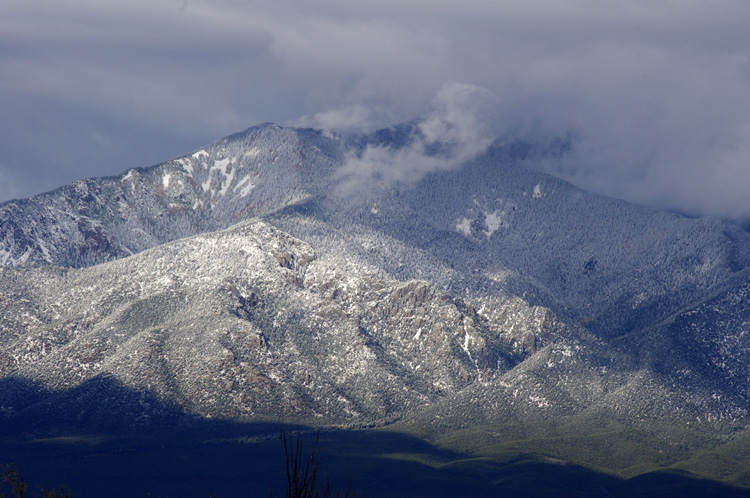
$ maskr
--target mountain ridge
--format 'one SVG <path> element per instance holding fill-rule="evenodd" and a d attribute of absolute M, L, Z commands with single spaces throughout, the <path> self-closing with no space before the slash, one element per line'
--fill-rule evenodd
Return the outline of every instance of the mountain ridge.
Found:
<path fill-rule="evenodd" d="M 282 391 L 300 411 L 331 421 L 337 420 L 335 413 L 322 411 L 319 400 L 334 403 L 342 414 L 351 403 L 368 416 L 396 414 L 419 400 L 426 401 L 441 391 L 454 392 L 484 371 L 505 370 L 542 347 L 561 326 L 550 312 L 513 299 L 502 306 L 506 317 L 483 318 L 481 308 L 432 289 L 428 282 L 383 280 L 361 269 L 354 274 L 318 259 L 309 246 L 259 221 L 249 221 L 224 231 L 198 235 L 154 248 L 135 256 L 86 269 L 58 271 L 6 268 L 2 274 L 3 296 L 21 323 L 3 322 L 3 375 L 40 380 L 49 388 L 69 388 L 107 372 L 125 385 L 145 389 L 206 416 L 236 417 L 256 406 L 269 417 L 286 404 L 272 394 Z M 323 364 L 334 365 L 348 380 L 331 382 L 331 372 L 320 372 Z M 214 414 L 210 398 L 229 392 Z M 386 397 L 368 411 L 361 392 L 368 398 Z M 350 364 L 359 364 L 367 375 L 345 373 Z M 27 306 L 14 301 L 9 291 L 27 296 Z M 296 395 L 298 380 L 312 389 Z M 511 331 L 499 330 L 503 323 L 511 324 Z M 507 313 L 520 314 L 524 319 L 510 318 Z M 233 394 L 235 383 L 245 388 Z M 426 360 L 432 366 L 420 371 Z"/>
<path fill-rule="evenodd" d="M 314 425 L 422 427 L 456 434 L 472 430 L 501 433 L 508 427 L 570 426 L 585 431 L 585 424 L 608 420 L 675 445 L 702 451 L 745 431 L 750 407 L 750 356 L 747 276 L 750 269 L 750 234 L 733 223 L 712 218 L 688 218 L 594 195 L 528 167 L 529 163 L 564 153 L 572 145 L 564 140 L 529 141 L 507 136 L 472 154 L 424 141 L 417 122 L 368 135 L 341 137 L 317 130 L 258 125 L 163 163 L 106 178 L 85 180 L 30 199 L 0 203 L 0 377 L 40 385 L 46 393 L 75 392 L 62 398 L 68 422 L 91 412 L 89 388 L 109 379 L 127 391 L 142 392 L 192 418 L 255 421 L 277 418 Z M 52 397 L 22 407 L 9 382 L 7 393 L 0 389 L 0 417 L 14 429 Z M 135 397 L 127 400 L 132 426 L 155 415 Z M 425 160 L 418 175 L 400 176 L 386 169 Z M 45 433 L 45 424 L 26 429 Z"/>

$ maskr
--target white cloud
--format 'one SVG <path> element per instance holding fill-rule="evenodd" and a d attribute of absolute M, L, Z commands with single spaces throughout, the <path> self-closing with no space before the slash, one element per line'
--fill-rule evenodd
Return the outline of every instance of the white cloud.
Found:
<path fill-rule="evenodd" d="M 410 137 L 411 143 L 399 148 L 380 145 L 368 145 L 362 152 L 352 153 L 338 172 L 340 180 L 339 193 L 346 196 L 361 196 L 377 188 L 388 187 L 397 184 L 414 184 L 429 173 L 457 168 L 467 160 L 485 150 L 498 135 L 499 131 L 497 127 L 498 110 L 497 101 L 489 90 L 473 85 L 457 83 L 447 83 L 439 90 L 426 115 L 417 122 Z"/>
<path fill-rule="evenodd" d="M 316 113 L 311 116 L 306 115 L 289 121 L 286 125 L 297 127 L 306 127 L 338 132 L 365 132 L 372 131 L 378 128 L 387 126 L 392 120 L 386 110 L 377 110 L 372 107 L 358 104 Z"/>
<path fill-rule="evenodd" d="M 483 148 L 496 137 L 498 131 L 497 126 L 501 122 L 500 109 L 496 97 L 487 89 L 471 84 L 450 82 L 443 85 L 432 102 L 432 108 L 418 126 L 423 135 L 426 142 L 442 142 L 456 145 L 463 148 L 474 150 Z"/>

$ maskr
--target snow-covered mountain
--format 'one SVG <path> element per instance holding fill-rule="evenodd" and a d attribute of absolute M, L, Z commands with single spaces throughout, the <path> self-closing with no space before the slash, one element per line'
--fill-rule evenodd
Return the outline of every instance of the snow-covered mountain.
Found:
<path fill-rule="evenodd" d="M 361 423 L 391 419 L 457 392 L 479 379 L 504 373 L 558 338 L 571 335 L 548 309 L 532 306 L 518 298 L 463 299 L 451 296 L 425 281 L 398 281 L 383 276 L 376 268 L 343 266 L 336 260 L 262 221 L 249 221 L 220 232 L 204 234 L 166 244 L 125 259 L 79 270 L 50 267 L 3 269 L 2 292 L 5 315 L 0 331 L 2 373 L 40 382 L 48 389 L 70 389 L 103 374 L 130 388 L 155 394 L 161 399 L 204 417 L 244 418 L 285 416 L 290 419 Z M 4 407 L 20 414 L 35 407 Z"/>
<path fill-rule="evenodd" d="M 330 169 L 331 160 L 312 147 L 295 131 L 282 129 L 274 125 L 262 125 L 219 141 L 201 150 L 150 168 L 132 169 L 117 177 L 83 180 L 49 193 L 23 200 L 4 203 L 0 208 L 1 233 L 0 262 L 4 265 L 39 263 L 76 267 L 88 266 L 129 255 L 168 241 L 202 232 L 224 228 L 241 220 L 275 211 L 311 195 L 306 188 L 308 177 Z"/>
<path fill-rule="evenodd" d="M 44 409 L 47 397 L 17 390 L 22 380 L 44 393 L 80 389 L 103 377 L 195 416 L 250 420 L 283 416 L 303 422 L 361 424 L 398 420 L 455 427 L 597 413 L 635 423 L 648 419 L 689 421 L 710 432 L 720 420 L 723 429 L 744 427 L 750 407 L 746 288 L 750 255 L 750 234 L 732 223 L 710 218 L 692 219 L 590 194 L 525 166 L 566 151 L 567 142 L 499 139 L 469 155 L 449 143 L 427 142 L 418 124 L 410 123 L 369 135 L 342 137 L 319 131 L 259 125 L 161 165 L 130 170 L 117 177 L 85 180 L 49 193 L 0 205 L 0 376 L 0 415 L 17 424 Z M 133 423 L 147 423 L 156 408 L 132 397 Z M 80 405 L 83 395 L 64 398 L 70 420 L 97 407 Z"/>

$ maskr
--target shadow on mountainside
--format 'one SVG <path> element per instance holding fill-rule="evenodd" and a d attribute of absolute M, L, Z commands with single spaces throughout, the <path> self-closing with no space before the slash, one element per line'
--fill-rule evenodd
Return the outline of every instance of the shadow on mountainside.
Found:
<path fill-rule="evenodd" d="M 0 405 L 3 415 L 0 426 L 0 463 L 13 463 L 29 482 L 54 488 L 64 483 L 77 498 L 95 497 L 170 496 L 201 497 L 268 496 L 269 489 L 285 489 L 285 457 L 279 438 L 279 422 L 243 423 L 198 418 L 147 393 L 129 390 L 110 377 L 98 377 L 68 391 L 50 391 L 33 382 L 17 378 L 0 379 Z M 358 496 L 379 497 L 432 496 L 436 497 L 521 495 L 529 497 L 556 496 L 581 497 L 608 496 L 733 496 L 750 498 L 750 490 L 698 479 L 688 473 L 654 472 L 625 480 L 579 466 L 531 455 L 517 454 L 495 459 L 474 457 L 440 448 L 414 436 L 382 428 L 365 430 L 325 429 L 320 432 L 319 448 L 320 480 L 330 479 L 336 489 L 347 489 L 348 484 Z M 315 439 L 313 427 L 291 426 L 286 429 L 304 433 L 304 451 L 309 451 Z"/>
<path fill-rule="evenodd" d="M 147 430 L 161 430 L 185 426 L 199 419 L 186 413 L 181 407 L 160 400 L 149 392 L 129 389 L 110 376 L 100 375 L 67 390 L 56 391 L 47 389 L 38 382 L 16 377 L 0 378 L 0 436 L 32 437 L 47 437 L 78 433 L 126 433 Z"/>

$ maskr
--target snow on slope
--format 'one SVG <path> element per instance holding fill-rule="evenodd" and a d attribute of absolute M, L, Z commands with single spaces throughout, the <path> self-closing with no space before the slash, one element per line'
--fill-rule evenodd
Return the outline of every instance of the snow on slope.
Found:
<path fill-rule="evenodd" d="M 91 324 L 101 336 L 71 347 L 103 351 L 101 358 L 69 365 L 71 378 L 57 372 L 46 378 L 74 383 L 106 370 L 128 384 L 152 389 L 144 379 L 154 378 L 166 386 L 200 377 L 243 387 L 248 404 L 231 394 L 209 395 L 205 392 L 224 392 L 211 382 L 193 389 L 198 401 L 179 400 L 198 413 L 249 414 L 270 395 L 278 406 L 294 406 L 297 412 L 331 417 L 396 413 L 396 407 L 415 407 L 471 384 L 465 399 L 496 395 L 495 406 L 531 377 L 549 374 L 559 382 L 536 391 L 525 385 L 524 406 L 543 411 L 599 400 L 602 411 L 624 403 L 617 391 L 636 395 L 640 386 L 654 394 L 646 404 L 631 403 L 635 418 L 666 397 L 673 383 L 678 394 L 673 403 L 686 413 L 733 417 L 745 410 L 749 379 L 739 374 L 745 363 L 726 352 L 729 343 L 743 346 L 744 321 L 724 320 L 729 328 L 707 342 L 706 357 L 673 363 L 639 364 L 696 324 L 688 313 L 678 328 L 661 326 L 688 309 L 701 310 L 707 299 L 738 286 L 750 262 L 750 236 L 736 225 L 711 218 L 691 219 L 585 193 L 566 183 L 522 166 L 559 152 L 553 144 L 504 139 L 456 169 L 432 172 L 413 183 L 380 183 L 358 197 L 336 195 L 337 172 L 346 156 L 370 146 L 398 149 L 409 146 L 410 125 L 342 141 L 313 131 L 261 125 L 152 168 L 133 169 L 118 177 L 80 181 L 51 193 L 0 205 L 0 260 L 5 266 L 49 263 L 88 270 L 4 269 L 2 280 L 20 281 L 35 271 L 99 277 L 116 292 L 111 303 L 86 306 L 109 289 L 74 285 L 82 300 L 40 313 L 25 307 L 6 328 L 40 333 L 28 350 L 34 365 L 53 365 L 60 357 L 45 353 L 79 335 L 73 324 Z M 262 218 L 266 232 L 301 240 L 316 257 L 297 268 L 297 259 L 271 260 L 248 245 L 242 258 L 243 247 L 204 234 L 250 218 Z M 348 340 L 352 351 L 335 341 L 308 354 L 296 337 L 285 354 L 268 356 L 268 370 L 243 371 L 242 363 L 220 357 L 238 337 L 268 346 L 271 337 L 284 344 L 284 326 L 308 338 L 319 337 L 324 323 Z M 183 362 L 178 370 L 142 361 L 129 379 L 123 366 L 136 357 L 186 338 L 193 354 L 207 353 L 204 363 L 219 365 L 209 373 Z M 502 311 L 516 301 L 523 310 L 548 310 L 565 328 L 568 344 L 537 343 L 546 320 L 507 318 L 514 323 L 537 323 L 531 335 L 503 322 Z M 384 386 L 360 399 L 344 388 L 354 374 L 321 368 L 314 358 L 320 354 L 331 360 L 345 358 Z M 445 306 L 464 321 L 427 350 L 418 349 L 436 327 L 419 324 L 440 307 L 441 295 L 449 296 Z M 187 302 L 213 320 L 198 332 L 179 322 L 162 323 L 148 311 L 153 304 L 170 316 Z M 119 287 L 95 264 L 110 261 L 107 272 L 136 260 L 149 270 L 128 290 Z M 163 243 L 195 235 L 174 257 L 188 267 L 164 273 L 148 259 L 178 246 Z M 505 379 L 485 392 L 476 372 L 493 361 Z M 679 372 L 707 358 L 716 368 L 680 386 Z M 81 309 L 52 332 L 39 325 L 63 315 L 65 306 Z M 262 287 L 283 276 L 285 288 L 266 298 L 246 282 Z M 246 382 L 289 387 L 262 396 L 246 386 Z M 321 376 L 308 391 L 299 372 L 317 368 Z M 601 340 L 573 348 L 584 327 Z M 703 402 L 706 385 L 728 404 Z M 117 337 L 118 326 L 128 330 L 125 317 L 137 317 L 138 327 Z M 383 305 L 396 306 L 397 321 L 378 313 Z M 121 340 L 139 345 L 128 354 L 116 354 Z M 592 382 L 589 392 L 566 384 L 566 374 L 574 382 Z M 0 360 L 16 374 L 21 356 Z M 222 276 L 240 268 L 239 282 L 229 283 Z M 71 281 L 61 281 L 51 287 L 64 294 Z M 215 320 L 222 305 L 236 314 Z M 416 313 L 413 300 L 433 303 Z M 258 315 L 258 302 L 277 303 Z M 115 310 L 120 299 L 140 302 Z M 224 339 L 216 324 L 236 334 Z M 107 317 L 90 315 L 100 308 L 112 312 Z M 615 353 L 617 344 L 627 344 L 628 354 Z M 325 271 L 304 273 L 325 261 Z M 743 300 L 732 311 L 744 317 Z M 444 359 L 429 364 L 420 354 Z M 443 308 L 436 316 L 453 324 Z M 204 274 L 203 288 L 191 278 Z M 273 367 L 289 361 L 292 371 Z M 568 358 L 562 371 L 551 367 Z M 629 379 L 642 366 L 642 376 Z M 699 332 L 687 336 L 700 341 Z"/>
<path fill-rule="evenodd" d="M 0 324 L 0 376 L 23 378 L 39 382 L 48 390 L 72 389 L 105 374 L 129 389 L 145 391 L 202 416 L 234 418 L 275 417 L 283 413 L 288 419 L 361 422 L 388 419 L 454 393 L 478 379 L 496 377 L 564 335 L 564 327 L 549 310 L 532 307 L 518 298 L 463 301 L 438 290 L 425 281 L 402 282 L 381 278 L 362 267 L 352 273 L 324 255 L 317 255 L 309 245 L 262 222 L 253 221 L 219 232 L 199 235 L 151 249 L 133 257 L 78 270 L 47 267 L 4 269 L 0 279 L 0 305 L 5 318 Z M 25 407 L 7 406 L 6 411 L 21 413 Z"/>

